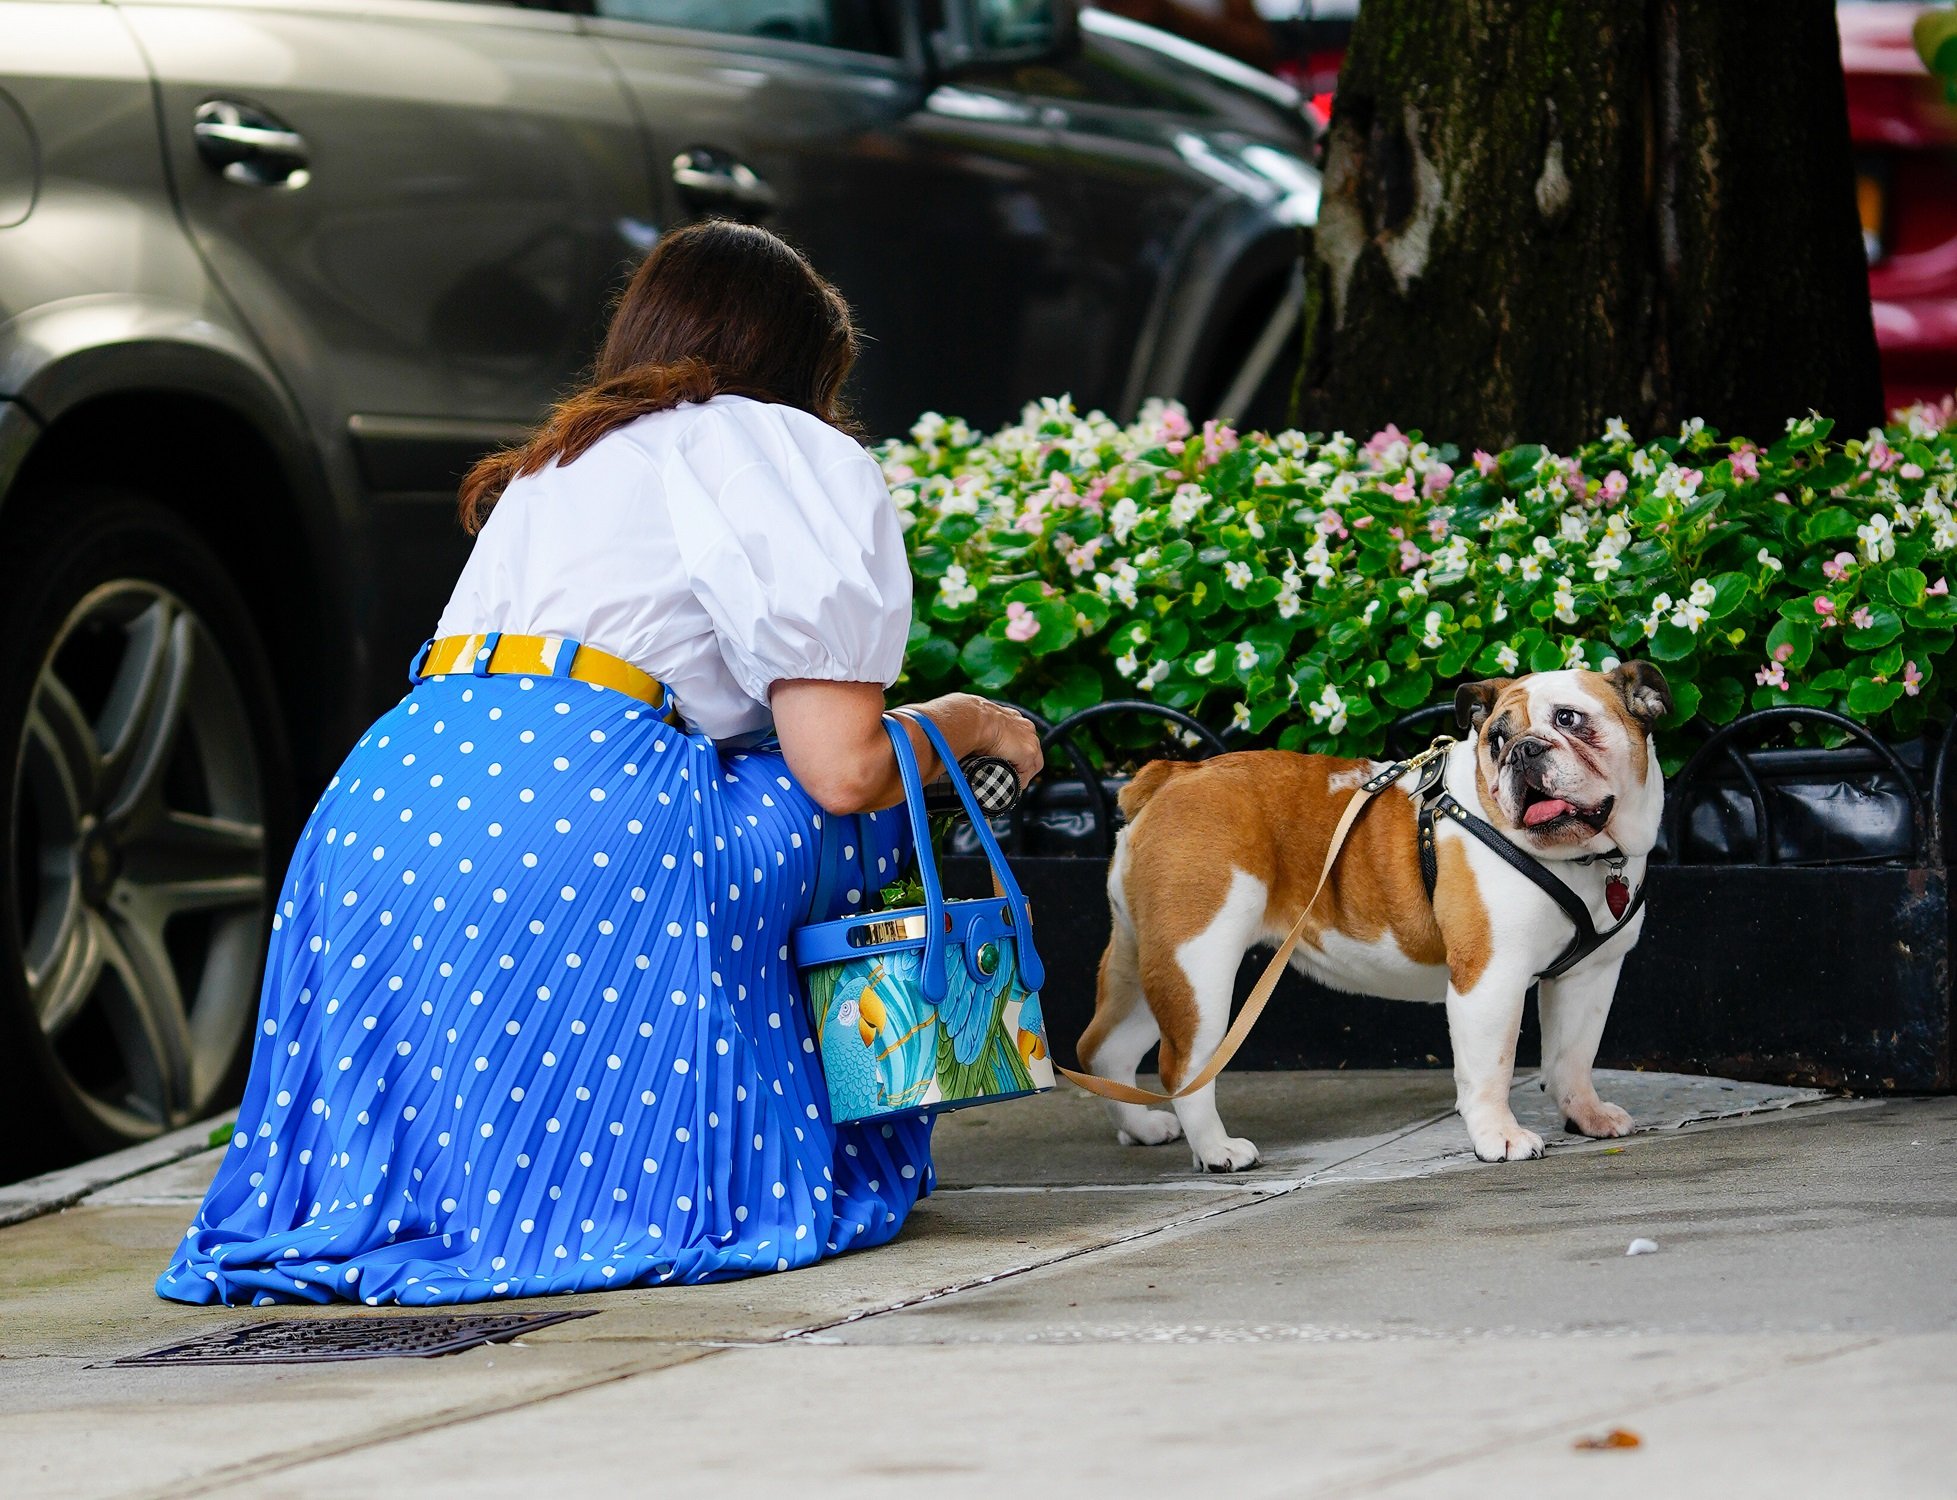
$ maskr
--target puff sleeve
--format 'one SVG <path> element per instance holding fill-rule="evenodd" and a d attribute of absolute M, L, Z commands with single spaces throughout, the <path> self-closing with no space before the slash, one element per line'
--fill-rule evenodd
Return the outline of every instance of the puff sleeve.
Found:
<path fill-rule="evenodd" d="M 725 665 L 743 693 L 764 704 L 777 681 L 803 679 L 892 684 L 901 670 L 911 618 L 911 577 L 899 519 L 877 463 L 850 438 L 803 412 L 745 404 L 715 422 L 701 422 L 666 462 L 665 487 L 682 568 L 712 624 Z"/>

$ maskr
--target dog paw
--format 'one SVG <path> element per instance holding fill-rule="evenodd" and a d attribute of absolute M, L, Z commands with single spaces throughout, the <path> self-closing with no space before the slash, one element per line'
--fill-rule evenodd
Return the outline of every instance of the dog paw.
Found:
<path fill-rule="evenodd" d="M 1619 1106 L 1599 1100 L 1583 1103 L 1573 1102 L 1565 1106 L 1564 1112 L 1567 1126 L 1572 1132 L 1595 1138 L 1615 1138 L 1627 1135 L 1633 1130 L 1632 1116 Z"/>
<path fill-rule="evenodd" d="M 1470 1131 L 1476 1157 L 1485 1162 L 1513 1161 L 1540 1158 L 1546 1153 L 1543 1138 L 1510 1120 L 1506 1125 L 1489 1129 Z"/>
<path fill-rule="evenodd" d="M 1212 1152 L 1192 1151 L 1198 1170 L 1214 1173 L 1229 1173 L 1247 1170 L 1258 1165 L 1260 1158 L 1257 1148 L 1250 1140 L 1239 1138 L 1225 1138 L 1220 1143 L 1219 1148 Z"/>
<path fill-rule="evenodd" d="M 1183 1135 L 1181 1123 L 1172 1112 L 1154 1110 L 1133 1121 L 1130 1127 L 1117 1131 L 1118 1142 L 1125 1146 L 1154 1146 L 1174 1141 Z"/>

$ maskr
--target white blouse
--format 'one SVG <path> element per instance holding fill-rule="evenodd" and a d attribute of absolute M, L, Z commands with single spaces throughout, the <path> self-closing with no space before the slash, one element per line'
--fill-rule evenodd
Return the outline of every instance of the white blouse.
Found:
<path fill-rule="evenodd" d="M 876 462 L 850 437 L 800 409 L 732 396 L 652 414 L 609 432 L 575 461 L 512 481 L 484 525 L 437 628 L 438 637 L 489 631 L 569 637 L 632 662 L 666 684 L 690 727 L 724 741 L 768 726 L 770 687 L 785 678 L 893 683 L 901 668 L 911 618 L 911 579 L 897 513 Z"/>

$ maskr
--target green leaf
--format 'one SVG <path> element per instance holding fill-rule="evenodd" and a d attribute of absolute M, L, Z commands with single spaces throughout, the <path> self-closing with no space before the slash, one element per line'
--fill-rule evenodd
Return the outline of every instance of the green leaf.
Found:
<path fill-rule="evenodd" d="M 1031 607 L 1039 625 L 1039 631 L 1028 644 L 1033 654 L 1039 657 L 1049 656 L 1072 644 L 1078 632 L 1074 610 L 1069 600 L 1063 599 L 1045 599 Z"/>
<path fill-rule="evenodd" d="M 1868 606 L 1872 622 L 1866 628 L 1850 626 L 1843 631 L 1843 641 L 1852 651 L 1872 651 L 1896 639 L 1902 633 L 1902 622 L 1896 613 L 1885 605 L 1877 603 Z"/>
<path fill-rule="evenodd" d="M 1745 602 L 1752 590 L 1752 581 L 1745 575 L 1738 572 L 1726 572 L 1716 576 L 1711 580 L 1714 593 L 1713 601 L 1706 607 L 1711 620 L 1720 620 L 1728 617 Z"/>
<path fill-rule="evenodd" d="M 1928 583 L 1926 575 L 1919 569 L 1912 567 L 1897 567 L 1890 571 L 1887 580 L 1887 590 L 1892 600 L 1900 607 L 1913 608 L 1922 606 L 1926 602 Z"/>
<path fill-rule="evenodd" d="M 1433 693 L 1434 685 L 1431 673 L 1423 667 L 1395 676 L 1379 689 L 1379 696 L 1396 708 L 1407 710 L 1426 705 Z"/>
<path fill-rule="evenodd" d="M 1016 643 L 998 640 L 981 634 L 968 641 L 960 654 L 960 664 L 975 685 L 983 691 L 998 692 L 1011 684 L 1025 659 L 1025 650 Z"/>
<path fill-rule="evenodd" d="M 1904 651 L 1901 643 L 1896 643 L 1876 653 L 1870 663 L 1870 668 L 1874 675 L 1886 678 L 1897 676 L 1902 671 L 1904 660 Z"/>
<path fill-rule="evenodd" d="M 1777 622 L 1769 632 L 1766 643 L 1769 657 L 1777 659 L 1782 646 L 1792 648 L 1784 664 L 1789 670 L 1797 670 L 1806 666 L 1814 649 L 1816 633 L 1812 626 L 1783 618 Z"/>
<path fill-rule="evenodd" d="M 1699 713 L 1714 724 L 1725 724 L 1735 718 L 1745 705 L 1745 691 L 1740 681 L 1730 677 L 1722 677 L 1701 685 L 1689 685 L 1701 693 Z"/>
<path fill-rule="evenodd" d="M 913 644 L 907 652 L 904 663 L 906 674 L 914 681 L 934 682 L 951 675 L 959 665 L 960 654 L 956 645 L 946 638 L 934 635 L 925 640 Z"/>
<path fill-rule="evenodd" d="M 1903 693 L 1903 685 L 1898 682 L 1877 683 L 1869 679 L 1859 679 L 1850 686 L 1847 696 L 1848 711 L 1853 715 L 1865 719 L 1884 712 L 1893 706 Z"/>
<path fill-rule="evenodd" d="M 1811 515 L 1802 527 L 1802 539 L 1809 544 L 1854 537 L 1860 523 L 1853 513 L 1840 506 L 1827 506 Z"/>
<path fill-rule="evenodd" d="M 1667 620 L 1660 624 L 1650 641 L 1648 653 L 1653 659 L 1661 661 L 1677 661 L 1690 657 L 1698 648 L 1700 638 L 1687 628 Z"/>
<path fill-rule="evenodd" d="M 1070 663 L 1056 669 L 1054 685 L 1041 697 L 1039 712 L 1050 720 L 1057 722 L 1104 699 L 1103 682 L 1099 672 L 1084 664 Z"/>
<path fill-rule="evenodd" d="M 1665 726 L 1678 726 L 1689 722 L 1699 711 L 1702 700 L 1702 689 L 1695 683 L 1672 684 L 1673 711 L 1662 721 Z"/>
<path fill-rule="evenodd" d="M 1530 652 L 1528 658 L 1529 667 L 1532 672 L 1545 672 L 1555 670 L 1561 666 L 1564 658 L 1563 649 L 1552 639 L 1545 638 L 1537 643 Z"/>

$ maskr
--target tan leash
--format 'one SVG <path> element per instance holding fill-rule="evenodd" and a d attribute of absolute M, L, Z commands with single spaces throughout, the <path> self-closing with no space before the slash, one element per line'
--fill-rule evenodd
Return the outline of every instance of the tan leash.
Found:
<path fill-rule="evenodd" d="M 1264 1010 L 1302 936 L 1307 918 L 1326 886 L 1357 818 L 1374 798 L 1409 772 L 1446 753 L 1454 742 L 1450 736 L 1437 737 L 1427 749 L 1361 786 L 1346 806 L 1333 833 L 1317 886 L 1251 991 L 1245 1003 L 1205 1067 L 1173 1093 L 1163 1093 L 1121 1084 L 1054 1064 L 1056 1071 L 1086 1091 L 1115 1101 L 1143 1105 L 1161 1104 L 1193 1093 L 1213 1082 L 1241 1047 Z"/>

